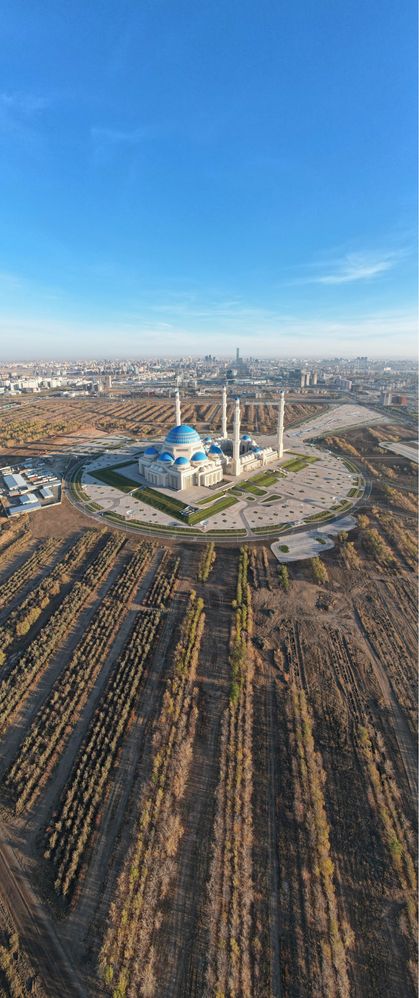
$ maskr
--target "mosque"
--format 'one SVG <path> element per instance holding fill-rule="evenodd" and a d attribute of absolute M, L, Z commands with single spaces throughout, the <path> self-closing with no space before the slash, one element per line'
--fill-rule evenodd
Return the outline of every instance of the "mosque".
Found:
<path fill-rule="evenodd" d="M 248 471 L 260 469 L 270 462 L 283 456 L 285 395 L 281 393 L 279 405 L 276 448 L 259 446 L 249 434 L 240 434 L 240 399 L 235 400 L 233 435 L 230 439 L 227 430 L 227 391 L 224 386 L 222 397 L 222 417 L 221 434 L 213 439 L 209 436 L 201 437 L 195 428 L 182 423 L 179 390 L 175 395 L 175 425 L 168 433 L 163 443 L 147 447 L 139 457 L 138 464 L 139 472 L 149 484 L 157 487 L 179 491 L 195 486 L 211 486 L 220 482 L 225 478 L 235 478 Z"/>

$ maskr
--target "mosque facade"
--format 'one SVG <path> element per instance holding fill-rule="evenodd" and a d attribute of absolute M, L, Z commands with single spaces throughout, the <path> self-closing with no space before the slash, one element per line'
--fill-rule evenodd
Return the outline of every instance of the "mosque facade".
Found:
<path fill-rule="evenodd" d="M 227 393 L 224 387 L 222 398 L 222 417 L 221 434 L 213 439 L 210 435 L 201 437 L 195 428 L 182 423 L 179 391 L 175 397 L 175 423 L 162 443 L 146 447 L 138 460 L 139 473 L 151 486 L 179 491 L 195 486 L 211 486 L 220 482 L 225 478 L 239 477 L 244 472 L 259 469 L 271 461 L 283 455 L 284 409 L 284 393 L 282 393 L 278 413 L 277 448 L 262 447 L 248 434 L 240 434 L 240 400 L 236 398 L 234 414 L 233 437 L 229 438 L 227 428 Z"/>

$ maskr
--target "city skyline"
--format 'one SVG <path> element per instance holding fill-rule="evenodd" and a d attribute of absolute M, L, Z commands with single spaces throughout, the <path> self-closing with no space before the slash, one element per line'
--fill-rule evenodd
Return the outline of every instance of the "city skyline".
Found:
<path fill-rule="evenodd" d="M 160 354 L 233 353 L 238 339 L 244 353 L 273 356 L 311 353 L 406 357 L 416 354 L 415 149 L 415 13 L 411 2 L 399 9 L 370 0 L 347 11 L 325 7 L 278 10 L 272 2 L 242 4 L 240 20 L 232 4 L 213 3 L 208 11 L 163 1 L 136 11 L 131 4 L 111 5 L 106 17 L 96 1 L 87 9 L 77 0 L 65 14 L 50 2 L 24 11 L 6 3 L 2 27 L 4 59 L 0 79 L 0 140 L 3 153 L 0 171 L 3 199 L 0 263 L 0 325 L 4 358 L 50 357 L 81 356 L 153 356 L 158 341 Z"/>

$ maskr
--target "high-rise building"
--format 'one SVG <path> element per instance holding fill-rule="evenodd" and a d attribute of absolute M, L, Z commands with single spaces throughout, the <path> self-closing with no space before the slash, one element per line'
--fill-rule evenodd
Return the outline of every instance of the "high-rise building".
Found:
<path fill-rule="evenodd" d="M 236 364 L 239 364 L 240 362 L 240 356 L 239 347 L 237 347 L 236 350 Z"/>

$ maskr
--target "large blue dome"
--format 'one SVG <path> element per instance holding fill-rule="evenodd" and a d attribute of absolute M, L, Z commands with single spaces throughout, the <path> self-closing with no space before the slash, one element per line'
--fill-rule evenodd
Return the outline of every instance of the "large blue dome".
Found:
<path fill-rule="evenodd" d="M 158 452 L 157 448 L 153 446 L 150 446 L 145 449 L 144 454 L 146 456 L 155 456 L 159 453 Z"/>
<path fill-rule="evenodd" d="M 166 436 L 165 443 L 170 445 L 195 444 L 201 445 L 201 438 L 194 428 L 186 424 L 180 424 L 180 425 L 173 427 Z"/>
<path fill-rule="evenodd" d="M 207 460 L 207 457 L 204 451 L 198 451 L 192 456 L 191 461 L 194 462 L 203 462 Z"/>
<path fill-rule="evenodd" d="M 180 456 L 176 458 L 175 463 L 177 465 L 188 465 L 189 463 L 188 458 L 187 458 L 183 456 Z"/>
<path fill-rule="evenodd" d="M 209 453 L 212 454 L 222 454 L 222 449 L 218 445 L 214 444 L 213 443 L 209 449 Z"/>
<path fill-rule="evenodd" d="M 173 463 L 174 461 L 173 455 L 167 452 L 162 452 L 159 457 L 159 461 L 166 463 Z"/>

